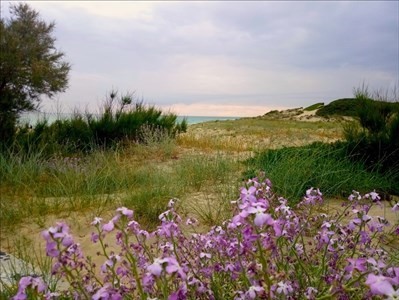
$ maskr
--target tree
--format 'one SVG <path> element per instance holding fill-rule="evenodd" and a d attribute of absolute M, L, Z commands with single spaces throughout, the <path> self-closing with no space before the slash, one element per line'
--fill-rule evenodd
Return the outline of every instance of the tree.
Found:
<path fill-rule="evenodd" d="M 19 3 L 10 7 L 11 18 L 7 19 L 1 18 L 0 27 L 0 142 L 10 141 L 14 135 L 16 123 L 21 112 L 34 110 L 39 104 L 43 95 L 52 98 L 56 93 L 65 91 L 68 84 L 68 74 L 70 70 L 70 64 L 64 60 L 64 53 L 59 51 L 55 47 L 55 39 L 52 34 L 55 27 L 54 21 L 48 24 L 39 18 L 39 13 L 23 3 Z"/>

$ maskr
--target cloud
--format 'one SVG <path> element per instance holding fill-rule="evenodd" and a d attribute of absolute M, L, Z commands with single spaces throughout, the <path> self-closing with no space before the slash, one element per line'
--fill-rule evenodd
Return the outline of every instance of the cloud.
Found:
<path fill-rule="evenodd" d="M 271 110 L 280 110 L 285 109 L 288 107 L 280 106 L 258 106 L 254 105 L 250 106 L 240 105 L 228 105 L 212 104 L 196 103 L 186 104 L 182 103 L 178 103 L 170 106 L 160 106 L 166 111 L 170 111 L 179 115 L 184 116 L 204 116 L 221 117 L 225 116 L 238 117 L 259 116 Z"/>
<path fill-rule="evenodd" d="M 69 90 L 58 98 L 69 105 L 83 103 L 93 107 L 113 86 L 122 92 L 134 91 L 148 101 L 167 107 L 176 105 L 186 113 L 191 108 L 193 113 L 200 112 L 200 105 L 208 105 L 209 110 L 220 110 L 224 105 L 226 113 L 257 111 L 243 108 L 232 110 L 228 107 L 293 107 L 309 105 L 317 101 L 330 101 L 340 97 L 351 97 L 353 88 L 365 81 L 370 84 L 371 89 L 391 86 L 399 83 L 399 19 L 398 15 L 399 3 L 394 1 L 315 1 L 287 2 L 283 1 L 181 2 L 163 2 L 131 1 L 111 2 L 69 1 L 39 2 L 33 1 L 29 4 L 39 11 L 44 19 L 56 21 L 57 44 L 65 53 L 73 68 Z"/>
<path fill-rule="evenodd" d="M 78 11 L 90 16 L 94 16 L 96 18 L 104 18 L 117 20 L 126 19 L 141 21 L 150 21 L 154 20 L 153 9 L 157 4 L 155 2 L 147 1 L 127 2 L 129 1 L 61 1 L 39 1 L 35 3 L 32 1 L 24 1 L 29 3 L 33 6 L 41 10 L 46 11 L 60 15 L 62 11 Z"/>

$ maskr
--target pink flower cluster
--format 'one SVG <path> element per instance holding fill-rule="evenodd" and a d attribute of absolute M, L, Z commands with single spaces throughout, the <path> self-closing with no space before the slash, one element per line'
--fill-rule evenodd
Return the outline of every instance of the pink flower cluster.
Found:
<path fill-rule="evenodd" d="M 145 231 L 133 217 L 133 211 L 124 207 L 118 208 L 115 217 L 104 224 L 102 218 L 95 218 L 92 224 L 97 230 L 91 236 L 92 242 L 100 245 L 99 254 L 105 261 L 98 269 L 89 258 L 84 256 L 78 244 L 74 242 L 67 226 L 61 222 L 44 232 L 47 254 L 54 259 L 53 273 L 63 277 L 70 283 L 71 289 L 62 295 L 78 299 L 286 299 L 360 299 L 378 296 L 389 299 L 399 299 L 399 267 L 392 262 L 395 257 L 382 247 L 383 236 L 396 233 L 387 233 L 388 223 L 385 219 L 369 216 L 370 208 L 380 200 L 377 194 L 371 193 L 363 197 L 358 193 L 353 194 L 341 213 L 329 216 L 321 211 L 322 197 L 320 190 L 310 188 L 303 199 L 296 207 L 291 207 L 286 199 L 275 196 L 268 179 L 255 178 L 248 181 L 240 191 L 240 198 L 233 202 L 233 218 L 213 227 L 208 233 L 183 233 L 182 219 L 174 209 L 174 200 L 170 201 L 168 209 L 159 216 L 161 224 L 152 232 Z M 27 290 L 34 289 L 46 299 L 57 298 L 60 294 L 51 293 L 43 282 L 37 284 L 37 279 L 22 278 L 20 282 L 18 293 L 13 299 L 26 299 Z M 119 251 L 110 251 L 103 239 L 114 232 Z M 184 223 L 195 230 L 197 220 L 189 219 Z"/>

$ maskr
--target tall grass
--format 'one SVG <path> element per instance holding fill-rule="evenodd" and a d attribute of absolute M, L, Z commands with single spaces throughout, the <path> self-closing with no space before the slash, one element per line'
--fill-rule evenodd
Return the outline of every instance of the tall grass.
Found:
<path fill-rule="evenodd" d="M 357 105 L 356 115 L 359 121 L 359 126 L 351 124 L 345 127 L 344 133 L 348 150 L 356 155 L 353 157 L 358 160 L 363 161 L 369 166 L 377 170 L 381 173 L 395 175 L 399 186 L 399 95 L 395 88 L 392 92 L 390 96 L 388 92 L 383 93 L 378 91 L 373 94 L 368 92 L 367 86 L 361 88 L 355 89 L 355 94 Z M 399 187 L 396 191 L 399 192 Z"/>
<path fill-rule="evenodd" d="M 2 194 L 0 217 L 3 228 L 14 227 L 28 219 L 33 219 L 40 223 L 44 223 L 45 216 L 51 214 L 58 214 L 67 211 L 87 211 L 95 209 L 102 209 L 113 208 L 117 205 L 124 205 L 134 208 L 138 216 L 146 223 L 150 225 L 156 223 L 158 216 L 171 198 L 181 198 L 185 201 L 191 201 L 189 195 L 196 192 L 215 193 L 211 186 L 224 186 L 227 190 L 227 182 L 231 181 L 238 169 L 236 160 L 225 156 L 205 156 L 198 154 L 189 155 L 179 158 L 174 140 L 151 138 L 146 136 L 146 144 L 134 145 L 114 151 L 97 151 L 85 156 L 55 157 L 49 158 L 45 155 L 33 152 L 29 155 L 22 153 L 0 153 L 0 187 Z"/>
<path fill-rule="evenodd" d="M 259 153 L 247 161 L 249 169 L 245 175 L 249 177 L 253 176 L 259 170 L 264 170 L 275 186 L 275 191 L 282 196 L 295 201 L 299 201 L 303 195 L 303 191 L 312 187 L 319 188 L 325 196 L 330 197 L 348 196 L 354 190 L 361 192 L 368 192 L 378 188 L 380 192 L 390 193 L 396 189 L 398 183 L 393 180 L 390 174 L 383 175 L 367 169 L 364 163 L 358 162 L 353 162 L 347 154 L 345 144 L 336 144 L 332 145 L 319 143 L 315 143 L 310 145 L 301 147 L 286 148 L 275 150 L 267 150 Z"/>
<path fill-rule="evenodd" d="M 57 275 L 53 275 L 51 270 L 52 268 L 52 262 L 50 258 L 34 247 L 33 242 L 25 239 L 20 239 L 14 243 L 14 251 L 13 256 L 9 257 L 5 263 L 9 267 L 0 269 L 2 272 L 0 282 L 2 288 L 0 290 L 0 299 L 10 299 L 16 294 L 18 282 L 23 276 L 34 274 L 41 277 L 49 283 L 49 289 L 52 291 L 66 289 L 69 285 L 63 281 L 61 281 Z"/>

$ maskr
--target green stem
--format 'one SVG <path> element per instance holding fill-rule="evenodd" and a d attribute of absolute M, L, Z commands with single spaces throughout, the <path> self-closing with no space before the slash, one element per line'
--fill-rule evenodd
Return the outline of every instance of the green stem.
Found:
<path fill-rule="evenodd" d="M 271 297 L 271 281 L 266 271 L 267 269 L 267 263 L 266 259 L 264 255 L 263 249 L 259 239 L 258 237 L 256 240 L 259 253 L 259 257 L 261 262 L 263 272 L 265 281 L 267 285 L 267 291 L 269 295 L 270 299 Z M 254 227 L 259 238 L 260 234 L 258 228 Z"/>
<path fill-rule="evenodd" d="M 146 296 L 143 290 L 141 283 L 140 277 L 137 270 L 136 258 L 132 255 L 130 251 L 127 251 L 127 258 L 132 266 L 132 270 L 137 286 L 141 299 L 144 300 L 146 299 Z M 126 249 L 128 249 L 129 243 L 128 237 L 127 233 L 123 230 L 121 229 L 122 235 L 123 233 L 124 242 Z"/>

